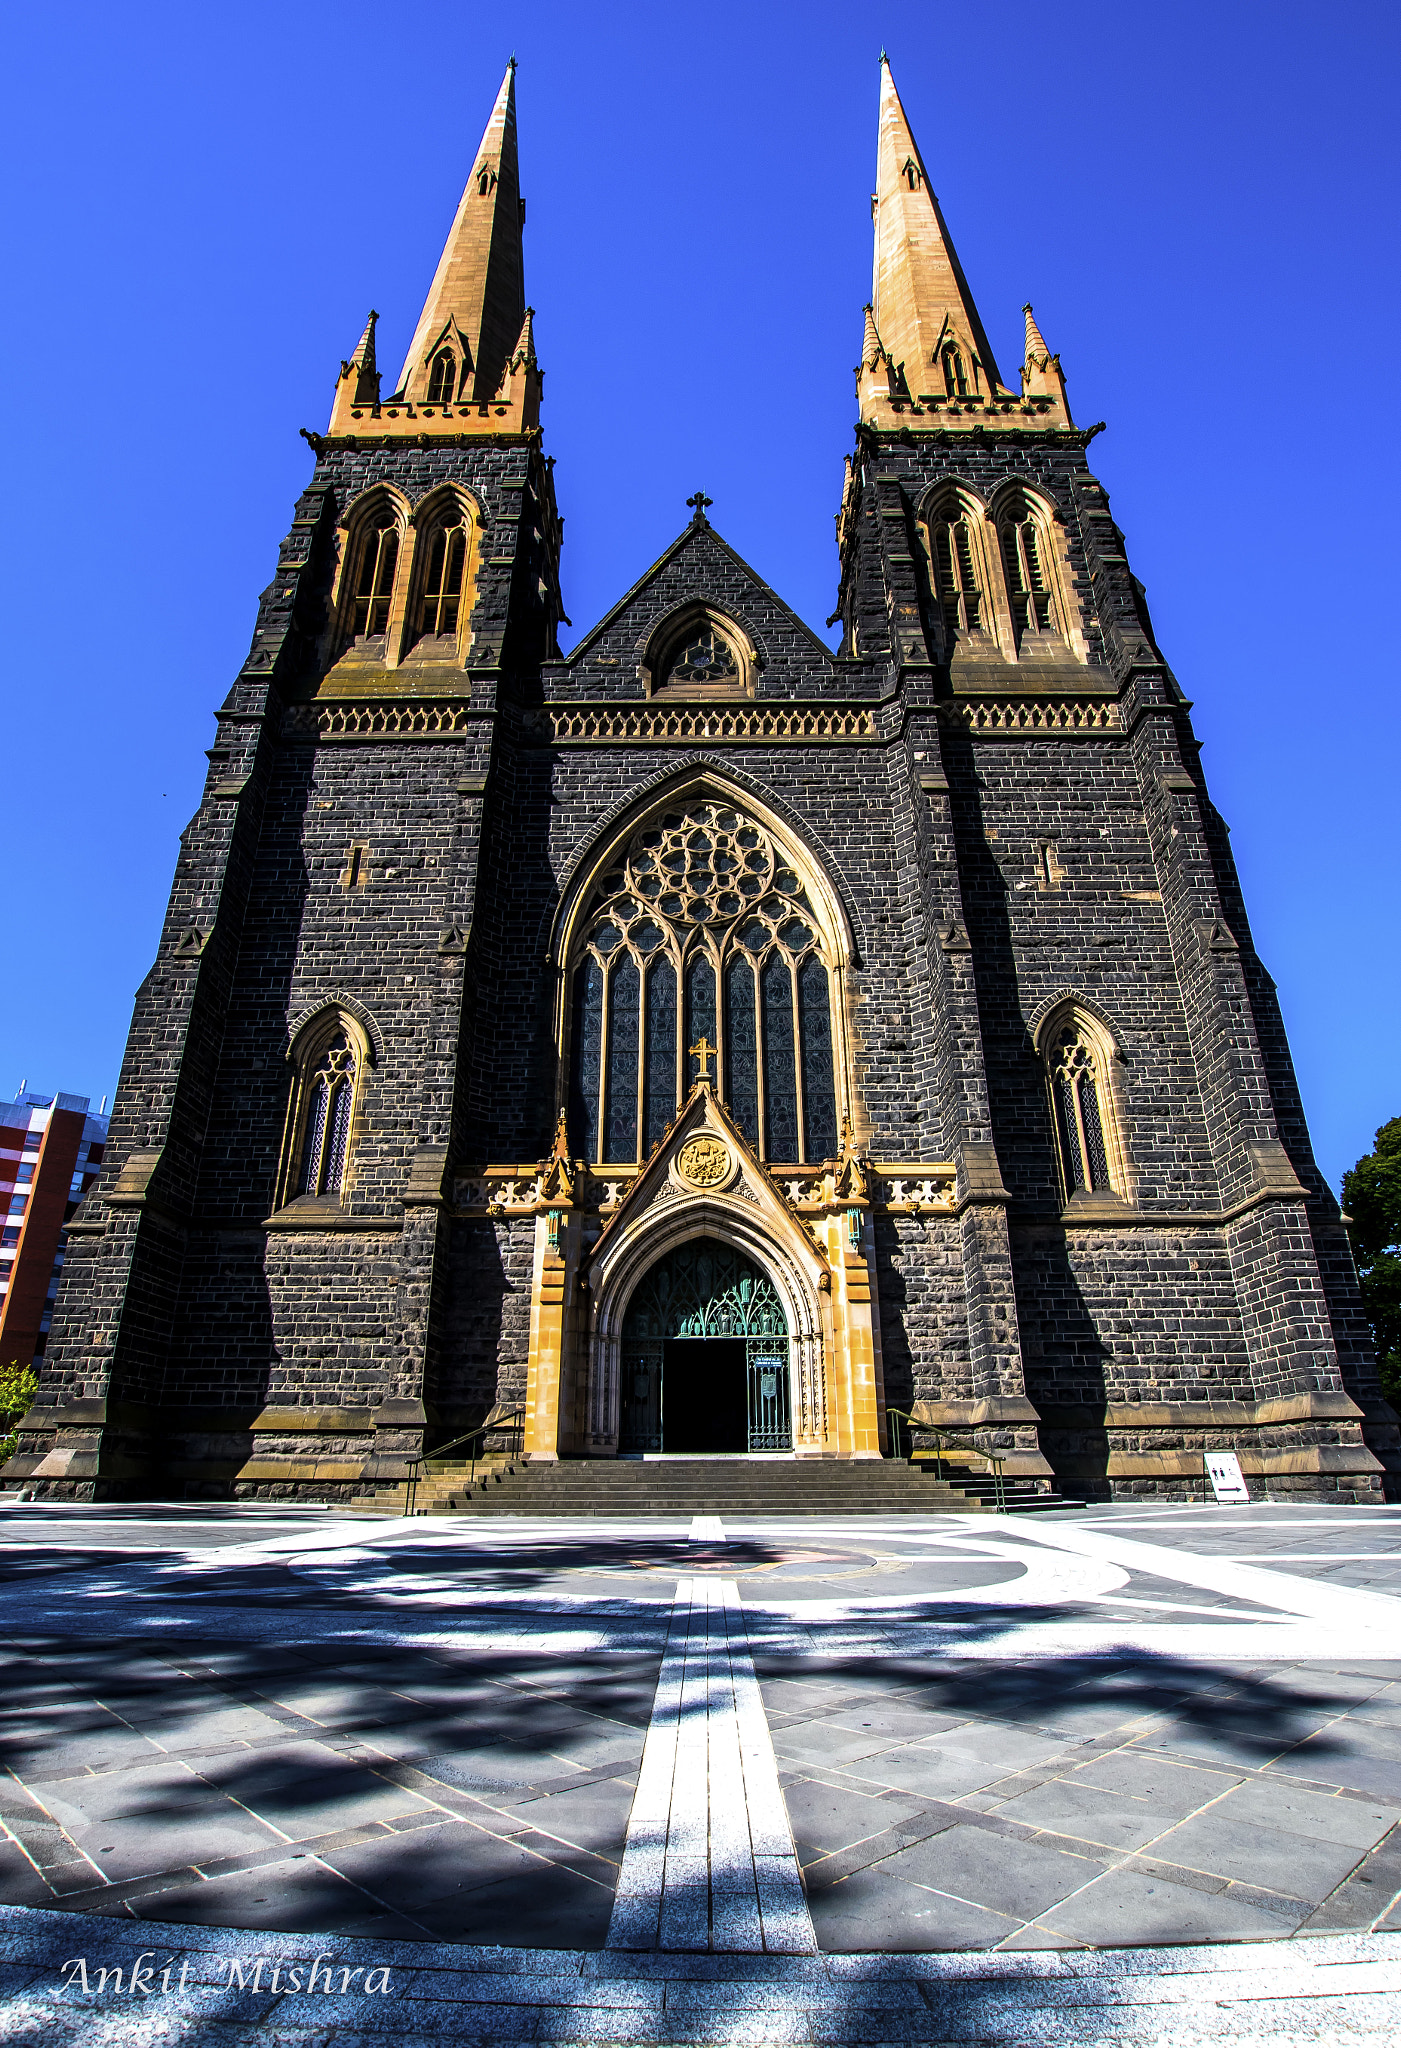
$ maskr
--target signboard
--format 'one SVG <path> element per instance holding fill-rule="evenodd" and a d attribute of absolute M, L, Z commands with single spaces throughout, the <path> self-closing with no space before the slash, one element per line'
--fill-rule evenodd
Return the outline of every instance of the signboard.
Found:
<path fill-rule="evenodd" d="M 1236 1452 L 1204 1452 L 1205 1468 L 1218 1504 L 1249 1504 L 1250 1496 Z"/>

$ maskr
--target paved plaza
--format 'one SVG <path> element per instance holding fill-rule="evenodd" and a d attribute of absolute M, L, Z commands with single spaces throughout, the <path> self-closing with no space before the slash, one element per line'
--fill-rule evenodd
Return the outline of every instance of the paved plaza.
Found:
<path fill-rule="evenodd" d="M 82 1507 L 0 1504 L 0 1568 L 6 1580 L 0 1799 L 0 2042 L 345 2043 L 383 2039 L 689 2042 L 1361 2040 L 1401 2029 L 1401 1509 L 1121 1506 L 1078 1513 L 631 1523 L 387 1518 L 257 1506 Z"/>

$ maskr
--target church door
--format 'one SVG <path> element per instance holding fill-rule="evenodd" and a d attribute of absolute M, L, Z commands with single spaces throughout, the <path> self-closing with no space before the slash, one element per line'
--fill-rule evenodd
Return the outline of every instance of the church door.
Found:
<path fill-rule="evenodd" d="M 624 1325 L 621 1364 L 619 1452 L 713 1453 L 792 1449 L 788 1330 L 782 1304 L 770 1280 L 744 1254 L 716 1240 L 699 1239 L 680 1246 L 647 1272 L 632 1295 Z"/>

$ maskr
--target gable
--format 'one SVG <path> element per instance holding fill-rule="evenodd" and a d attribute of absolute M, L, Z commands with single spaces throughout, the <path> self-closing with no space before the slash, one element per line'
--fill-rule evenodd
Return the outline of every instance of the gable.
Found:
<path fill-rule="evenodd" d="M 759 697 L 808 697 L 851 692 L 853 664 L 836 656 L 709 524 L 694 520 L 566 659 L 545 665 L 546 695 L 556 700 L 571 697 L 644 699 L 668 687 L 704 697 L 711 689 Z M 675 680 L 674 642 L 693 628 L 698 637 L 712 628 L 732 651 L 733 662 L 688 661 L 679 685 Z"/>

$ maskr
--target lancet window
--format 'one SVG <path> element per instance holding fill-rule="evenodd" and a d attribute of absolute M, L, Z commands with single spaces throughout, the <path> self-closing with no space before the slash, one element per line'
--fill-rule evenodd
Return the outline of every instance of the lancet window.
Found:
<path fill-rule="evenodd" d="M 738 808 L 719 801 L 699 801 L 663 814 L 637 831 L 592 894 L 573 964 L 570 1119 L 572 1148 L 596 1164 L 643 1160 L 659 1141 L 703 1068 L 755 1150 L 774 1162 L 820 1161 L 838 1153 L 832 947 L 799 872 L 768 830 Z"/>
<path fill-rule="evenodd" d="M 428 394 L 428 403 L 450 403 L 454 397 L 456 384 L 456 354 L 451 348 L 445 347 L 435 353 L 431 361 Z"/>
<path fill-rule="evenodd" d="M 999 508 L 998 525 L 1009 603 L 1018 640 L 1026 633 L 1057 630 L 1046 551 L 1047 542 L 1025 496 L 1018 493 Z"/>
<path fill-rule="evenodd" d="M 1075 1011 L 1064 1016 L 1052 1029 L 1047 1045 L 1047 1068 L 1063 1194 L 1067 1200 L 1082 1194 L 1125 1195 L 1124 1166 L 1109 1065 L 1114 1053 L 1105 1033 Z"/>
<path fill-rule="evenodd" d="M 933 559 L 931 565 L 946 632 L 950 642 L 982 629 L 983 593 L 980 580 L 978 551 L 967 515 L 958 500 L 951 500 L 930 517 L 929 526 Z"/>
<path fill-rule="evenodd" d="M 294 1052 L 295 1078 L 289 1114 L 283 1200 L 296 1196 L 340 1200 L 346 1189 L 357 1093 L 365 1057 L 358 1033 L 336 1012 L 306 1031 Z"/>
<path fill-rule="evenodd" d="M 455 637 L 457 633 L 468 547 L 466 522 L 460 519 L 454 525 L 437 527 L 427 541 L 427 557 L 419 612 L 418 633 L 421 638 Z"/>
<path fill-rule="evenodd" d="M 398 562 L 400 539 L 398 522 L 386 508 L 362 538 L 354 589 L 352 634 L 356 640 L 381 638 L 387 631 Z"/>

